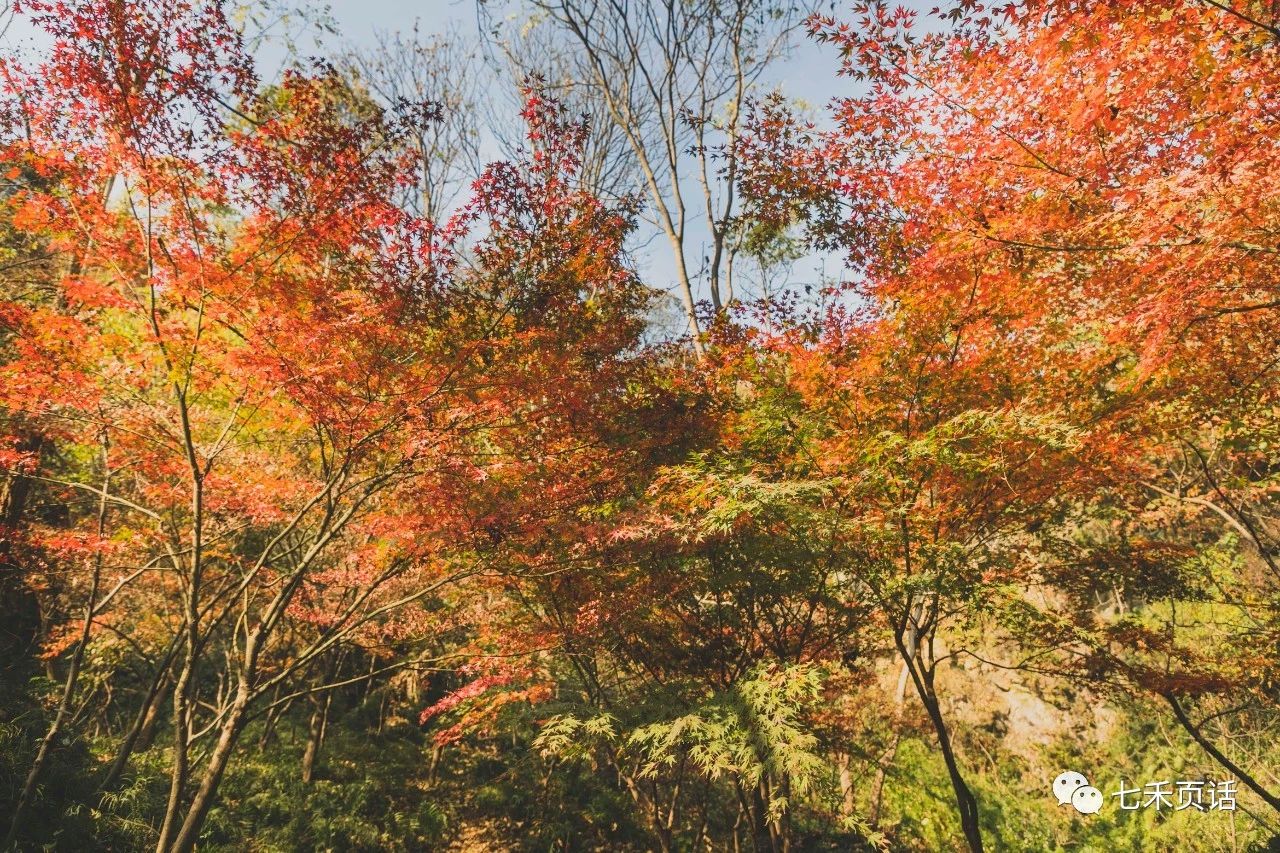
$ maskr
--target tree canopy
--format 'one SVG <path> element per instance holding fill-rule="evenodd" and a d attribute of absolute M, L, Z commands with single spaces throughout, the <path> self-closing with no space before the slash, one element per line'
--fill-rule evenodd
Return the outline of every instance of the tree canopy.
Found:
<path fill-rule="evenodd" d="M 215 0 L 26 0 L 10 12 L 46 33 L 40 52 L 0 56 L 0 795 L 4 850 L 737 850 L 1273 850 L 1280 838 L 1280 8 L 1272 2 L 953 2 L 927 13 L 879 1 L 834 10 L 777 2 L 572 0 L 477 8 L 480 33 L 424 42 L 416 31 L 260 75 L 242 8 Z M 799 91 L 766 88 L 767 73 L 793 49 L 833 54 L 850 93 L 815 113 Z M 840 273 L 812 283 L 787 277 L 813 251 L 839 260 Z M 669 252 L 674 280 L 656 280 L 644 253 Z M 495 93 L 453 72 L 489 63 Z"/>

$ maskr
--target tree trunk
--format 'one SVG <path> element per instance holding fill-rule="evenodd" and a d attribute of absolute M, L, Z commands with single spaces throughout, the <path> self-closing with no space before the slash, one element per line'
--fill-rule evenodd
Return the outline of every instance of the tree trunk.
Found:
<path fill-rule="evenodd" d="M 1216 761 L 1252 790 L 1272 808 L 1280 812 L 1280 798 L 1266 788 L 1253 776 L 1230 759 L 1205 737 L 1200 728 L 1191 722 L 1178 700 L 1172 693 L 1165 693 L 1164 697 L 1171 707 L 1179 723 L 1197 743 Z"/>
<path fill-rule="evenodd" d="M 20 525 L 24 516 L 32 481 L 23 475 L 14 474 L 4 480 L 0 485 L 0 523 L 9 528 L 14 528 Z M 15 451 L 39 456 L 44 444 L 42 437 L 38 435 L 29 435 L 16 442 Z"/>
<path fill-rule="evenodd" d="M 952 786 L 955 793 L 963 832 L 972 853 L 982 853 L 983 847 L 980 826 L 978 804 L 976 798 L 963 779 L 951 742 L 948 729 L 941 715 L 936 696 L 926 699 L 922 698 L 939 739 L 940 747 Z"/>
<path fill-rule="evenodd" d="M 85 651 L 90 640 L 102 570 L 102 556 L 99 550 L 93 558 L 93 570 L 79 639 L 74 648 L 59 704 L 53 720 L 41 741 L 31 767 L 16 801 L 10 826 L 0 847 L 0 851 L 12 848 L 53 745 L 67 720 L 74 697 Z M 106 498 L 110 482 L 110 472 L 104 451 L 104 476 L 97 514 L 97 536 L 100 541 L 104 535 L 107 509 Z"/>
<path fill-rule="evenodd" d="M 164 853 L 189 853 L 194 849 L 204 822 L 216 798 L 218 788 L 243 726 L 247 714 L 249 694 L 243 683 L 220 731 L 218 740 L 210 756 L 198 788 L 188 809 L 182 824 L 173 841 Z"/>
<path fill-rule="evenodd" d="M 303 784 L 310 784 L 313 778 L 315 761 L 322 746 L 327 725 L 327 718 L 332 697 L 331 692 L 322 701 L 312 697 L 315 707 L 311 716 L 307 740 L 302 761 L 301 777 Z"/>
<path fill-rule="evenodd" d="M 189 748 L 192 720 L 191 692 L 201 654 L 202 637 L 200 632 L 203 555 L 203 477 L 193 436 L 186 392 L 175 379 L 174 394 L 181 421 L 184 444 L 191 471 L 191 513 L 189 555 L 189 570 L 183 600 L 183 628 L 186 634 L 184 661 L 174 689 L 174 752 L 170 791 L 164 819 L 157 843 L 157 853 L 165 853 L 178 830 L 177 824 L 189 772 Z M 182 573 L 186 568 L 175 554 L 172 558 L 174 572 Z"/>
<path fill-rule="evenodd" d="M 751 819 L 753 848 L 758 853 L 776 853 L 773 833 L 768 818 L 768 808 L 762 790 L 763 782 L 751 787 L 749 815 Z"/>
<path fill-rule="evenodd" d="M 188 693 L 195 657 L 195 650 L 189 650 L 173 691 L 173 742 L 174 752 L 172 761 L 170 789 L 163 820 L 156 847 L 156 853 L 166 853 L 175 830 L 189 773 L 188 759 L 189 715 L 187 704 Z M 188 637 L 188 644 L 194 643 L 196 639 Z"/>
<path fill-rule="evenodd" d="M 977 800 L 963 777 L 952 745 L 948 728 L 940 712 L 940 706 L 935 692 L 933 671 L 921 658 L 919 637 L 908 650 L 902 635 L 897 635 L 895 639 L 921 701 L 929 717 L 939 741 L 939 745 L 955 795 L 963 833 L 971 853 L 982 853 L 983 849 Z"/>
<path fill-rule="evenodd" d="M 837 754 L 837 764 L 839 776 L 839 782 L 841 793 L 841 800 L 840 815 L 844 818 L 852 817 L 856 809 L 855 794 L 851 771 L 851 756 L 844 751 Z"/>
<path fill-rule="evenodd" d="M 129 730 L 119 748 L 111 767 L 99 786 L 99 791 L 111 791 L 119 781 L 127 768 L 129 760 L 135 751 L 144 751 L 149 748 L 154 738 L 155 727 L 167 688 L 169 676 L 167 657 L 154 677 L 142 704 Z"/>
<path fill-rule="evenodd" d="M 264 722 L 262 731 L 259 737 L 257 746 L 260 752 L 264 752 L 273 741 L 277 739 L 276 728 L 278 721 L 288 712 L 294 700 L 290 699 L 281 704 L 270 708 Z M 279 690 L 277 689 L 276 693 L 278 697 Z"/>
<path fill-rule="evenodd" d="M 53 745 L 66 721 L 75 690 L 92 619 L 88 614 L 81 640 L 74 651 L 55 718 L 43 737 L 15 805 L 9 830 L 0 846 L 0 850 L 8 850 L 12 847 Z M 89 608 L 91 612 L 97 589 L 95 582 L 91 595 Z"/>
<path fill-rule="evenodd" d="M 158 692 L 154 700 L 149 706 L 137 743 L 134 748 L 134 752 L 144 752 L 150 749 L 154 743 L 161 714 L 168 691 L 168 686 L 166 682 L 165 688 Z"/>
<path fill-rule="evenodd" d="M 428 768 L 428 773 L 427 782 L 429 786 L 435 786 L 438 782 L 439 766 L 443 751 L 443 746 L 435 742 L 432 747 L 431 755 Z"/>
<path fill-rule="evenodd" d="M 34 594 L 23 581 L 22 570 L 17 564 L 12 550 L 14 533 L 23 525 L 32 485 L 30 478 L 14 474 L 0 479 L 0 611 L 6 615 L 0 628 L 0 659 L 6 669 L 28 659 L 25 654 L 38 635 L 41 620 L 39 604 Z M 42 436 L 26 436 L 17 443 L 16 450 L 39 456 L 44 446 Z"/>

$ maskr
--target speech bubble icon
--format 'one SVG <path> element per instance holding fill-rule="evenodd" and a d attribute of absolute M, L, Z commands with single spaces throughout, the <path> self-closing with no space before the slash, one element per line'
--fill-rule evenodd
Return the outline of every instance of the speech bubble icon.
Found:
<path fill-rule="evenodd" d="M 1064 771 L 1052 782 L 1052 789 L 1059 805 L 1065 805 L 1072 802 L 1072 793 L 1080 787 L 1089 785 L 1086 776 L 1074 771 Z"/>
<path fill-rule="evenodd" d="M 1082 814 L 1096 814 L 1101 810 L 1103 803 L 1103 794 L 1098 788 L 1088 785 L 1084 785 L 1075 789 L 1071 796 L 1071 804 Z"/>

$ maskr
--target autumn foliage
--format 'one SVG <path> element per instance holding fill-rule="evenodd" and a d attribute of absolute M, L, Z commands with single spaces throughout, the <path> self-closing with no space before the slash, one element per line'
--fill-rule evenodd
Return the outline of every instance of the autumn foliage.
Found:
<path fill-rule="evenodd" d="M 1280 574 L 1280 372 L 1280 10 L 1269 3 L 953 3 L 927 16 L 881 2 L 809 18 L 810 49 L 837 53 L 853 91 L 815 119 L 779 94 L 752 100 L 732 149 L 743 214 L 724 230 L 749 247 L 790 242 L 839 257 L 843 274 L 810 290 L 714 304 L 697 344 L 653 334 L 663 283 L 643 280 L 632 258 L 644 205 L 595 193 L 586 177 L 587 126 L 534 77 L 523 88 L 523 148 L 479 170 L 450 212 L 431 220 L 402 203 L 428 166 L 413 142 L 443 118 L 435 101 L 376 103 L 351 75 L 317 59 L 263 81 L 233 17 L 221 3 L 26 0 L 19 13 L 49 37 L 42 56 L 0 58 L 0 596 L 7 613 L 3 644 L 5 847 L 240 849 L 265 825 L 261 849 L 1047 849 L 1083 843 L 1154 850 L 1187 838 L 1209 850 L 1219 813 L 1066 815 L 1046 793 L 1059 769 L 1237 780 L 1258 850 L 1274 837 Z"/>

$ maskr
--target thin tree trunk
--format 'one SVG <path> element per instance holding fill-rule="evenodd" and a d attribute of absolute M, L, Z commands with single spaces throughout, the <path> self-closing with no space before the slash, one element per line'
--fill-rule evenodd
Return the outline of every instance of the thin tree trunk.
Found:
<path fill-rule="evenodd" d="M 321 722 L 321 709 L 316 706 L 310 718 L 307 741 L 305 746 L 301 764 L 301 782 L 308 785 L 312 782 L 316 755 L 319 749 Z"/>
<path fill-rule="evenodd" d="M 1280 811 L 1280 798 L 1265 788 L 1257 779 L 1234 762 L 1205 737 L 1199 728 L 1190 721 L 1178 700 L 1172 693 L 1165 693 L 1164 697 L 1171 707 L 1177 720 L 1193 739 L 1216 761 L 1252 790 L 1275 810 Z"/>
<path fill-rule="evenodd" d="M 92 622 L 92 602 L 89 607 L 80 641 L 73 652 L 61 699 L 54 719 L 43 738 L 15 805 L 11 824 L 0 849 L 7 850 L 12 846 L 23 820 L 38 781 L 48 759 L 53 744 L 61 732 L 68 715 L 71 702 L 74 695 L 83 658 L 83 651 L 88 642 L 89 628 Z M 97 585 L 95 576 L 90 602 L 96 597 Z"/>
<path fill-rule="evenodd" d="M 741 846 L 739 836 L 739 829 L 741 825 L 745 811 L 745 807 L 741 801 L 741 794 L 738 811 L 735 821 L 732 828 L 732 847 L 733 853 L 741 853 Z"/>
<path fill-rule="evenodd" d="M 29 502 L 32 480 L 17 473 L 0 479 L 0 610 L 5 613 L 4 625 L 0 625 L 0 660 L 6 668 L 27 660 L 26 652 L 40 632 L 41 615 L 38 599 L 22 580 L 22 571 L 15 561 L 12 551 L 13 535 L 22 525 Z M 42 436 L 29 435 L 19 440 L 15 448 L 18 452 L 31 454 L 39 459 L 45 444 Z"/>
<path fill-rule="evenodd" d="M 150 749 L 154 743 L 161 714 L 170 686 L 166 683 L 163 689 L 159 691 L 148 709 L 138 740 L 132 751 L 136 752 L 144 752 Z M 171 679 L 167 676 L 166 682 Z"/>
<path fill-rule="evenodd" d="M 840 816 L 844 818 L 850 818 L 855 812 L 855 794 L 851 771 L 851 758 L 849 754 L 843 751 L 838 753 L 837 760 L 841 798 Z"/>
<path fill-rule="evenodd" d="M 439 765 L 443 752 L 443 748 L 440 744 L 436 743 L 432 746 L 431 756 L 429 761 L 427 783 L 430 787 L 438 783 L 438 775 Z"/>
<path fill-rule="evenodd" d="M 769 820 L 771 839 L 776 853 L 791 853 L 791 813 L 789 808 L 781 814 L 777 820 Z M 786 802 L 791 803 L 791 791 L 786 779 L 782 778 L 777 785 L 781 790 L 781 795 Z M 767 777 L 763 788 L 771 801 L 774 796 L 774 786 Z"/>
<path fill-rule="evenodd" d="M 956 797 L 958 809 L 960 813 L 962 828 L 967 842 L 973 853 L 982 853 L 983 848 L 977 799 L 963 778 L 950 738 L 949 731 L 942 717 L 936 697 L 932 697 L 927 700 L 922 699 L 926 704 L 926 708 L 939 739 L 940 747 Z"/>
<path fill-rule="evenodd" d="M 189 853 L 194 849 L 208 812 L 215 800 L 218 788 L 245 721 L 249 697 L 248 690 L 242 683 L 232 707 L 221 728 L 218 740 L 210 756 L 200 783 L 174 840 L 164 853 Z"/>
<path fill-rule="evenodd" d="M 939 745 L 955 795 L 963 833 L 970 850 L 974 853 L 982 853 L 983 849 L 977 800 L 965 781 L 961 772 L 950 737 L 949 730 L 942 716 L 934 687 L 934 676 L 932 670 L 920 659 L 919 638 L 909 650 L 900 633 L 895 638 L 919 697 L 929 717 L 939 741 Z"/>
<path fill-rule="evenodd" d="M 175 830 L 189 773 L 188 750 L 189 742 L 187 697 L 196 655 L 189 649 L 173 693 L 173 745 L 174 751 L 171 770 L 170 790 L 155 853 L 166 853 Z M 195 638 L 189 636 L 187 642 L 190 646 L 195 642 Z"/>
<path fill-rule="evenodd" d="M 166 657 L 154 678 L 129 730 L 120 746 L 109 770 L 98 787 L 103 792 L 112 790 L 123 775 L 135 750 L 144 750 L 149 747 L 168 682 L 168 669 L 170 658 Z"/>
<path fill-rule="evenodd" d="M 189 749 L 191 718 L 190 693 L 201 651 L 200 620 L 200 600 L 203 565 L 203 475 L 193 435 L 186 392 L 181 383 L 175 380 L 173 389 L 182 427 L 183 440 L 191 476 L 190 572 L 185 591 L 183 621 L 187 635 L 185 659 L 174 690 L 174 754 L 169 797 L 156 849 L 158 853 L 165 853 L 174 835 L 189 771 Z M 183 572 L 181 562 L 175 554 L 172 558 L 174 571 Z M 162 337 L 153 315 L 152 324 L 157 337 Z"/>
<path fill-rule="evenodd" d="M 79 639 L 74 648 L 60 701 L 54 719 L 43 737 L 15 805 L 10 826 L 0 847 L 1 851 L 12 847 L 40 777 L 49 757 L 52 746 L 66 722 L 74 697 L 84 654 L 90 639 L 101 576 L 102 564 L 101 549 L 94 554 L 92 577 Z M 104 475 L 97 513 L 97 536 L 100 543 L 104 535 L 107 510 L 107 498 L 111 474 L 104 440 Z"/>
<path fill-rule="evenodd" d="M 323 700 L 314 699 L 315 705 L 310 721 L 307 741 L 302 761 L 301 776 L 303 784 L 310 784 L 313 778 L 315 762 L 324 740 L 328 714 L 333 694 L 329 693 Z"/>
<path fill-rule="evenodd" d="M 259 751 L 265 751 L 269 745 L 276 737 L 275 730 L 278 722 L 292 705 L 293 700 L 291 699 L 279 705 L 273 705 L 268 711 L 263 725 L 263 729 L 257 744 Z M 274 693 L 277 699 L 280 691 L 278 687 Z"/>
<path fill-rule="evenodd" d="M 762 782 L 750 788 L 749 815 L 751 819 L 753 848 L 757 853 L 775 853 L 774 838 L 769 824 L 767 804 L 761 790 Z"/>

